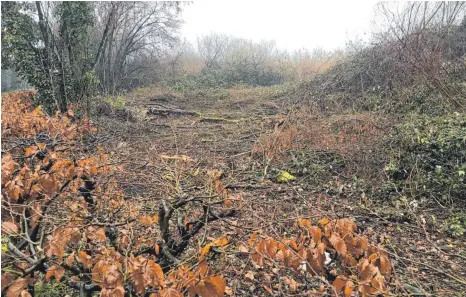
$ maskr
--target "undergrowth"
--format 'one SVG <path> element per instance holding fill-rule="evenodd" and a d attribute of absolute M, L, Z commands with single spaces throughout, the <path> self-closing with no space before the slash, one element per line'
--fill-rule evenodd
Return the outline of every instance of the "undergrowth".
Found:
<path fill-rule="evenodd" d="M 385 169 L 393 184 L 398 190 L 419 198 L 430 198 L 442 204 L 451 204 L 455 202 L 465 202 L 466 192 L 466 115 L 461 113 L 454 113 L 449 115 L 433 117 L 418 115 L 413 115 L 408 118 L 405 123 L 399 125 L 395 144 L 390 144 L 393 148 L 391 159 Z"/>

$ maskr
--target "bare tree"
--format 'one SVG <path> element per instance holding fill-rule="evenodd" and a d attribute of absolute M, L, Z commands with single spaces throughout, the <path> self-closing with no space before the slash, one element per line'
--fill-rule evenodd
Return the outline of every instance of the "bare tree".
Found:
<path fill-rule="evenodd" d="M 427 78 L 432 86 L 439 89 L 449 98 L 460 90 L 453 85 L 446 85 L 443 81 L 443 77 L 447 78 L 454 73 L 448 67 L 447 58 L 461 57 L 466 53 L 463 48 L 458 48 L 450 38 L 464 20 L 466 15 L 466 2 L 426 2 L 384 3 L 378 4 L 378 10 L 383 19 L 383 26 L 385 30 L 376 35 L 376 40 L 396 54 L 396 60 L 392 62 L 397 65 L 407 75 L 419 74 Z"/>
<path fill-rule="evenodd" d="M 138 77 L 147 69 L 148 65 L 155 65 L 151 61 L 156 60 L 163 49 L 174 44 L 177 39 L 177 33 L 180 23 L 179 14 L 181 10 L 180 3 L 172 2 L 100 2 L 97 9 L 100 23 L 100 32 L 96 33 L 99 44 L 96 57 L 97 72 L 102 88 L 108 92 L 114 92 L 121 86 L 131 87 L 131 80 Z"/>
<path fill-rule="evenodd" d="M 210 69 L 214 68 L 218 68 L 222 62 L 229 47 L 230 46 L 231 38 L 225 35 L 213 33 L 209 35 L 202 36 L 197 39 L 197 48 L 200 55 L 204 61 L 206 68 Z"/>

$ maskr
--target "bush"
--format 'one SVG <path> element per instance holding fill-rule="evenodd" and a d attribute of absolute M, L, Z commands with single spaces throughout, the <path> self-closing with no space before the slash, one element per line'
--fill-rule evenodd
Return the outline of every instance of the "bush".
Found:
<path fill-rule="evenodd" d="M 390 112 L 406 112 L 417 111 L 433 114 L 437 113 L 437 109 L 450 111 L 460 109 L 464 111 L 466 107 L 466 91 L 465 87 L 466 67 L 464 57 L 466 53 L 464 45 L 466 41 L 466 18 L 462 3 L 429 3 L 420 10 L 421 3 L 411 2 L 397 15 L 388 10 L 384 10 L 389 21 L 386 31 L 375 32 L 370 44 L 350 49 L 346 60 L 338 64 L 325 73 L 317 76 L 312 82 L 304 82 L 298 94 L 318 105 L 321 111 L 334 110 L 340 108 L 365 110 L 374 108 L 374 104 L 366 104 L 366 98 L 376 99 L 377 109 Z M 429 12 L 431 22 L 427 24 L 422 23 L 423 18 L 417 15 L 420 11 Z M 335 100 L 331 97 L 337 93 L 344 94 Z M 404 28 L 405 24 L 411 24 L 408 28 Z M 390 4 L 383 2 L 382 7 Z"/>
<path fill-rule="evenodd" d="M 97 291 L 102 296 L 147 296 L 150 290 L 164 296 L 183 296 L 182 292 L 189 291 L 202 296 L 223 296 L 227 282 L 219 275 L 213 275 L 213 271 L 207 265 L 207 258 L 211 247 L 221 248 L 229 242 L 224 236 L 204 246 L 196 264 L 182 265 L 178 259 L 188 247 L 191 239 L 209 222 L 234 215 L 235 209 L 219 213 L 208 205 L 199 220 L 186 223 L 186 227 L 178 225 L 176 237 L 171 237 L 171 217 L 193 200 L 163 202 L 158 213 L 139 212 L 139 207 L 134 199 L 129 199 L 113 174 L 124 169 L 112 154 L 106 154 L 101 146 L 87 140 L 97 131 L 88 118 L 78 120 L 71 109 L 66 114 L 57 112 L 52 116 L 45 114 L 40 106 L 32 110 L 22 91 L 2 96 L 2 166 L 1 170 L 2 236 L 2 296 L 63 296 L 71 291 L 76 295 L 80 290 L 80 296 L 94 296 Z M 218 186 L 217 194 L 225 189 L 217 175 L 212 178 L 212 183 Z M 126 228 L 132 227 L 136 231 L 133 243 Z M 52 285 L 51 281 L 67 285 Z M 18 209 L 22 210 L 22 215 L 16 215 Z M 163 226 L 156 232 L 154 226 Z M 98 223 L 107 220 L 112 224 Z"/>
<path fill-rule="evenodd" d="M 455 113 L 450 115 L 433 117 L 423 116 L 413 116 L 407 122 L 399 127 L 399 134 L 395 143 L 399 150 L 392 156 L 392 160 L 385 169 L 395 184 L 402 187 L 402 191 L 423 197 L 429 197 L 444 202 L 466 202 L 466 114 Z"/>
<path fill-rule="evenodd" d="M 450 215 L 443 225 L 443 228 L 445 232 L 454 237 L 461 238 L 466 232 L 466 213 L 462 212 L 461 212 L 454 214 Z"/>

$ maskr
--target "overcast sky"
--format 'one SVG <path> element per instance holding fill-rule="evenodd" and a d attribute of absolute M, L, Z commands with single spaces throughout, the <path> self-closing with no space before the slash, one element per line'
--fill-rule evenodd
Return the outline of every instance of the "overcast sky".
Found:
<path fill-rule="evenodd" d="M 347 41 L 358 37 L 364 39 L 368 36 L 363 34 L 370 31 L 374 13 L 375 1 L 309 1 L 262 1 L 252 0 L 245 2 L 228 0 L 230 1 L 196 1 L 185 8 L 183 15 L 184 23 L 181 31 L 182 37 L 194 43 L 197 36 L 211 32 L 224 33 L 237 37 L 242 37 L 258 41 L 265 39 L 272 39 L 276 41 L 278 48 L 292 50 L 303 48 L 312 49 L 318 47 L 326 49 L 332 49 L 343 47 Z"/>

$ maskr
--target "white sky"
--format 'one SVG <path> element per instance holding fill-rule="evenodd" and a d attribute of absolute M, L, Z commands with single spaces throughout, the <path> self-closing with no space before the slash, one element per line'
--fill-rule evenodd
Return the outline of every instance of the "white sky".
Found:
<path fill-rule="evenodd" d="M 312 49 L 318 47 L 326 49 L 332 49 L 343 47 L 347 41 L 352 40 L 357 37 L 363 39 L 369 36 L 376 1 L 311 1 L 307 0 L 299 1 L 256 1 L 250 0 L 246 2 L 229 0 L 225 1 L 197 1 L 184 8 L 183 16 L 184 22 L 181 31 L 181 36 L 194 44 L 197 36 L 212 32 L 223 33 L 237 37 L 241 37 L 258 41 L 265 39 L 270 40 L 275 40 L 279 48 L 291 50 L 303 48 Z"/>

